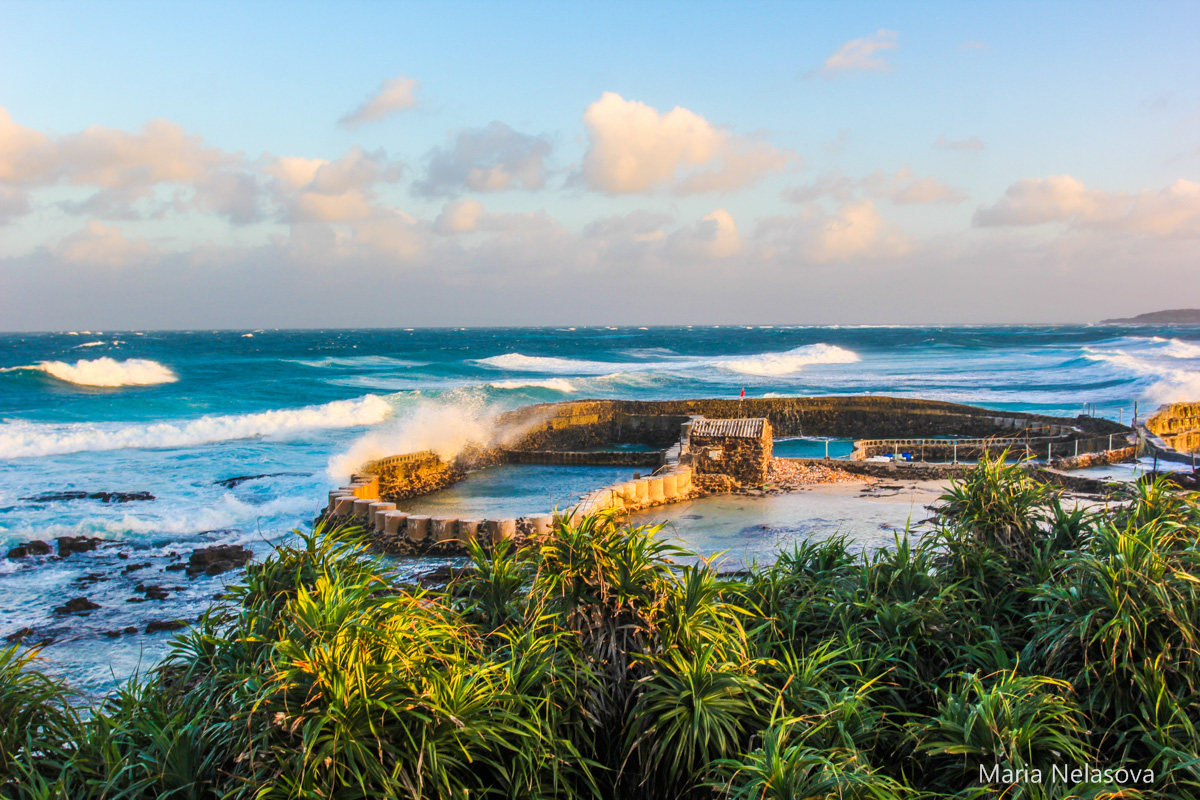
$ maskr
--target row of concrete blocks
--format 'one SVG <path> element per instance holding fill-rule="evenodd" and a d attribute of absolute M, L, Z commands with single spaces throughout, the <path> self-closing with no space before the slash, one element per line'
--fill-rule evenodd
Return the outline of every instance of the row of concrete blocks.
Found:
<path fill-rule="evenodd" d="M 485 544 L 493 544 L 515 537 L 519 531 L 529 537 L 549 533 L 553 524 L 553 515 L 548 514 L 514 519 L 484 519 L 480 520 L 412 514 L 397 510 L 396 504 L 369 498 L 360 498 L 341 490 L 330 492 L 329 514 L 335 517 L 352 519 L 380 535 L 403 538 L 414 543 L 468 542 L 478 540 Z"/>
<path fill-rule="evenodd" d="M 692 470 L 688 468 L 680 468 L 664 474 L 631 481 L 594 492 L 585 499 L 580 508 L 581 513 L 594 513 L 598 511 L 623 508 L 629 506 L 644 507 L 671 503 L 688 494 L 692 488 Z"/>

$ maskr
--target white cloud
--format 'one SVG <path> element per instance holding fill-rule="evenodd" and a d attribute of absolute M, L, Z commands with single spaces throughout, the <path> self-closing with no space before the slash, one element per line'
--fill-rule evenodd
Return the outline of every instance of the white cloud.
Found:
<path fill-rule="evenodd" d="M 718 208 L 707 214 L 693 225 L 678 231 L 668 239 L 669 246 L 674 250 L 686 256 L 714 259 L 727 259 L 742 252 L 746 245 L 731 214 L 726 209 Z"/>
<path fill-rule="evenodd" d="M 101 265 L 106 266 L 125 266 L 144 259 L 150 254 L 150 248 L 146 240 L 141 238 L 129 239 L 116 227 L 106 226 L 98 221 L 94 220 L 89 222 L 85 228 L 65 238 L 53 248 L 53 253 L 64 261 L 85 266 Z"/>
<path fill-rule="evenodd" d="M 471 232 L 477 230 L 484 211 L 482 204 L 474 199 L 464 199 L 447 204 L 434 222 L 434 228 L 437 232 L 445 234 L 454 234 Z"/>
<path fill-rule="evenodd" d="M 879 72 L 892 70 L 892 64 L 886 60 L 885 54 L 898 46 L 898 32 L 880 29 L 873 35 L 849 41 L 828 57 L 819 71 L 824 77 L 829 78 L 848 72 L 861 71 L 872 71 Z"/>
<path fill-rule="evenodd" d="M 378 92 L 353 111 L 342 117 L 338 123 L 344 127 L 355 128 L 366 123 L 378 121 L 394 113 L 415 107 L 417 103 L 415 94 L 419 84 L 415 79 L 401 75 L 383 81 Z"/>
<path fill-rule="evenodd" d="M 814 205 L 806 206 L 797 217 L 775 217 L 764 220 L 755 232 L 754 240 L 758 245 L 758 253 L 763 260 L 786 263 L 803 262 L 817 263 L 891 260 L 910 252 L 913 247 L 912 241 L 896 228 L 883 221 L 871 199 L 862 199 L 842 204 L 833 215 Z"/>
<path fill-rule="evenodd" d="M 1144 190 L 1135 194 L 1089 189 L 1080 181 L 1069 174 L 1044 178 L 1025 178 L 1010 186 L 1003 197 L 990 207 L 981 207 L 972 219 L 977 226 L 1031 226 L 1054 222 L 1063 222 L 1080 227 L 1157 236 L 1200 236 L 1200 183 L 1180 179 L 1161 191 Z"/>
<path fill-rule="evenodd" d="M 799 163 L 799 156 L 792 152 L 778 149 L 764 141 L 737 136 L 713 125 L 698 114 L 678 106 L 665 114 L 640 102 L 626 100 L 616 93 L 606 92 L 587 108 L 583 118 L 589 134 L 589 147 L 583 162 L 583 178 L 590 188 L 612 194 L 638 193 L 667 188 L 679 194 L 735 190 Z"/>
<path fill-rule="evenodd" d="M 463 191 L 488 192 L 512 189 L 538 190 L 544 187 L 546 174 L 545 161 L 553 147 L 548 139 L 518 132 L 501 122 L 495 121 L 486 127 L 459 132 L 448 147 L 436 147 L 426 155 L 426 176 L 412 187 L 417 193 L 427 196 L 452 196 Z"/>
<path fill-rule="evenodd" d="M 854 180 L 839 172 L 824 173 L 811 184 L 786 189 L 782 195 L 787 200 L 798 203 L 809 203 L 826 197 L 839 202 L 850 201 L 861 194 L 877 199 L 884 199 L 899 205 L 961 202 L 965 197 L 962 192 L 932 177 L 919 177 L 905 164 L 892 176 L 879 170 L 859 180 Z"/>
<path fill-rule="evenodd" d="M 880 170 L 862 179 L 861 184 L 866 194 L 878 199 L 885 199 L 900 205 L 909 205 L 939 203 L 958 203 L 965 199 L 965 195 L 960 191 L 951 187 L 932 177 L 919 177 L 906 164 L 894 175 L 886 175 Z"/>

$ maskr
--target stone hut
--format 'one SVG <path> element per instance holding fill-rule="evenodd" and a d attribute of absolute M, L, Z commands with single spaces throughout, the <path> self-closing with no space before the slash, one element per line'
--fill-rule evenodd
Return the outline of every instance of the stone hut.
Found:
<path fill-rule="evenodd" d="M 696 480 L 699 485 L 712 489 L 727 488 L 719 485 L 732 481 L 736 486 L 761 486 L 766 482 L 769 463 L 772 456 L 773 437 L 770 424 L 766 418 L 718 419 L 699 418 L 692 422 L 688 436 L 689 451 Z M 723 481 L 720 476 L 728 476 Z"/>

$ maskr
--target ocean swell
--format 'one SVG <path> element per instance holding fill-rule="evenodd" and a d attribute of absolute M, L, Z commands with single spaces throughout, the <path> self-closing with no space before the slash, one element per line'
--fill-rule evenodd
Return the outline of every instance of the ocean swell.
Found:
<path fill-rule="evenodd" d="M 820 343 L 798 347 L 782 353 L 767 353 L 716 362 L 716 366 L 739 373 L 758 376 L 777 376 L 791 374 L 799 371 L 806 366 L 816 364 L 839 364 L 852 363 L 860 361 L 858 354 L 850 350 L 833 345 Z"/>
<path fill-rule="evenodd" d="M 120 361 L 107 357 L 92 360 L 80 359 L 73 364 L 60 361 L 42 361 L 37 364 L 8 368 L 2 371 L 29 370 L 40 371 L 62 381 L 82 386 L 101 387 L 144 386 L 175 382 L 178 378 L 171 369 L 155 361 L 144 359 L 132 359 Z"/>
<path fill-rule="evenodd" d="M 379 423 L 392 413 L 392 406 L 380 396 L 368 395 L 359 399 L 330 402 L 322 405 L 238 415 L 214 415 L 177 423 L 128 424 L 118 423 L 79 423 L 63 424 L 11 421 L 0 426 L 0 458 L 49 456 L 78 452 L 132 449 L 192 447 L 209 443 L 311 430 L 354 427 Z"/>

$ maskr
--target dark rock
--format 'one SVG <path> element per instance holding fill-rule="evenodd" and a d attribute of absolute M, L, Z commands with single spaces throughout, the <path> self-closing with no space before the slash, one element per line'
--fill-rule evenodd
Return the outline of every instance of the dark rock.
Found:
<path fill-rule="evenodd" d="M 137 501 L 152 501 L 156 499 L 149 491 L 133 492 L 99 492 L 67 491 L 65 492 L 47 492 L 34 496 L 22 498 L 22 500 L 40 503 L 68 501 L 84 499 L 94 499 L 106 503 L 121 503 Z"/>
<path fill-rule="evenodd" d="M 254 475 L 238 476 L 226 479 L 215 481 L 214 484 L 220 486 L 231 489 L 245 482 L 266 478 L 284 476 L 295 476 L 299 477 L 308 476 L 310 473 L 296 472 L 274 472 Z"/>
<path fill-rule="evenodd" d="M 138 632 L 138 628 L 135 626 L 128 626 L 122 630 L 126 634 L 134 634 Z"/>
<path fill-rule="evenodd" d="M 190 578 L 202 573 L 211 576 L 220 574 L 228 570 L 244 566 L 252 556 L 252 551 L 239 545 L 217 545 L 212 547 L 198 549 L 191 554 L 186 569 Z"/>
<path fill-rule="evenodd" d="M 139 564 L 130 564 L 122 569 L 122 573 L 126 574 L 143 569 L 147 568 L 152 566 L 151 561 Z"/>
<path fill-rule="evenodd" d="M 50 644 L 55 640 L 54 634 L 40 633 L 35 629 L 31 627 L 24 627 L 4 637 L 4 641 L 13 644 L 23 644 L 29 646 L 42 646 Z"/>
<path fill-rule="evenodd" d="M 4 640 L 9 643 L 20 643 L 28 636 L 33 633 L 33 629 L 29 627 L 23 627 L 12 633 L 5 636 Z"/>
<path fill-rule="evenodd" d="M 139 603 L 146 602 L 148 598 L 135 596 L 133 597 L 127 598 L 126 603 Z"/>
<path fill-rule="evenodd" d="M 117 557 L 122 560 L 126 560 L 130 557 L 128 553 L 123 552 L 119 552 L 121 553 L 118 553 Z"/>
<path fill-rule="evenodd" d="M 188 568 L 188 564 L 184 562 L 179 562 L 181 563 L 172 564 L 165 567 L 165 571 L 180 571 Z"/>
<path fill-rule="evenodd" d="M 51 554 L 52 548 L 47 542 L 39 540 L 32 540 L 11 549 L 7 555 L 8 559 L 21 558 L 29 556 L 39 556 Z"/>
<path fill-rule="evenodd" d="M 90 552 L 96 549 L 104 540 L 100 538 L 95 538 L 83 536 L 69 537 L 58 537 L 56 540 L 58 547 L 58 556 L 63 557 L 76 553 Z"/>
<path fill-rule="evenodd" d="M 54 608 L 54 612 L 60 614 L 85 613 L 101 607 L 100 605 L 92 602 L 86 597 L 78 597 L 68 601 L 62 606 Z"/>
<path fill-rule="evenodd" d="M 149 634 L 161 631 L 165 631 L 176 630 L 187 626 L 188 622 L 184 620 L 175 619 L 177 620 L 153 620 L 147 623 L 145 633 Z"/>

